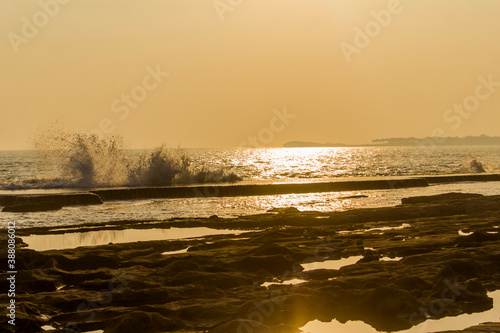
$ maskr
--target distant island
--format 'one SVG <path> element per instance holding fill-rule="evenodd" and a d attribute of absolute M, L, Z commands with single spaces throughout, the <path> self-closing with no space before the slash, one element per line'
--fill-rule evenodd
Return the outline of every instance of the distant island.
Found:
<path fill-rule="evenodd" d="M 329 142 L 323 143 L 300 141 L 293 141 L 287 142 L 282 146 L 287 147 L 364 147 L 369 146 L 373 147 L 404 146 L 409 146 L 428 145 L 430 144 L 438 146 L 461 146 L 484 145 L 500 145 L 500 137 L 494 137 L 483 135 L 479 136 L 453 137 L 433 137 L 419 138 L 413 137 L 401 138 L 403 137 L 394 138 L 376 139 L 372 141 L 372 143 L 360 145 L 353 145 L 341 143 L 333 143 Z"/>

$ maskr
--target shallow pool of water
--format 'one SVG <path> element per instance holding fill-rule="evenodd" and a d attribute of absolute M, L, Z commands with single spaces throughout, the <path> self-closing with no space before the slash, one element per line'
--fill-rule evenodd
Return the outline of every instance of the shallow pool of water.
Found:
<path fill-rule="evenodd" d="M 354 264 L 358 261 L 364 257 L 362 256 L 351 256 L 351 257 L 339 259 L 340 260 L 329 260 L 321 262 L 317 262 L 305 263 L 301 265 L 304 269 L 304 272 L 313 270 L 322 269 L 338 270 L 342 267 Z"/>
<path fill-rule="evenodd" d="M 471 232 L 464 232 L 463 230 L 459 230 L 458 233 L 460 236 L 469 236 L 473 234 L 472 230 Z"/>
<path fill-rule="evenodd" d="M 229 234 L 233 235 L 240 234 L 248 231 L 234 230 L 222 230 L 203 227 L 195 228 L 180 228 L 158 229 L 136 229 L 114 230 L 104 230 L 84 232 L 67 233 L 61 234 L 35 235 L 23 237 L 23 241 L 28 244 L 29 248 L 38 251 L 63 249 L 74 248 L 81 246 L 90 246 L 103 245 L 111 243 L 124 243 L 140 241 L 169 240 L 192 238 L 196 238 L 214 235 L 220 235 Z"/>

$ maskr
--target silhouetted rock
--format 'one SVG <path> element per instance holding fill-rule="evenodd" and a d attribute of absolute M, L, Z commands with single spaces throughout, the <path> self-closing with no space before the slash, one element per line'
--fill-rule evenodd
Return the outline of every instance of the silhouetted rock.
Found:
<path fill-rule="evenodd" d="M 364 198 L 368 198 L 368 196 L 366 195 L 353 195 L 351 196 L 347 196 L 339 198 L 340 199 L 351 199 Z"/>

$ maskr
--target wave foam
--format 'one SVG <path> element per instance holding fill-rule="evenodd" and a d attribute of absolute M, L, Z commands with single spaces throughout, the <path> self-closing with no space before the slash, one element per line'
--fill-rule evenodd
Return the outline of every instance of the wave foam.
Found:
<path fill-rule="evenodd" d="M 241 180 L 239 176 L 223 169 L 213 170 L 203 165 L 198 167 L 193 166 L 190 158 L 187 153 L 179 149 L 174 151 L 169 149 L 164 145 L 155 148 L 151 153 L 133 154 L 126 151 L 123 142 L 122 138 L 114 136 L 106 138 L 100 138 L 95 134 L 67 133 L 59 133 L 57 134 L 45 134 L 38 138 L 35 145 L 38 151 L 43 157 L 43 162 L 57 169 L 58 177 L 53 179 L 40 178 L 8 183 L 0 183 L 0 188 L 4 190 L 70 188 L 91 187 L 130 186 L 163 186 L 185 184 L 221 182 L 235 182 Z"/>

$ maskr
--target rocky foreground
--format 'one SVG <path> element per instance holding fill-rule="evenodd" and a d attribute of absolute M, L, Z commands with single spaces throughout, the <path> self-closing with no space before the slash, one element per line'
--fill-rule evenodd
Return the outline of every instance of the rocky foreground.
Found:
<path fill-rule="evenodd" d="M 201 239 L 141 242 L 38 252 L 28 249 L 17 249 L 16 332 L 45 332 L 41 326 L 52 325 L 51 332 L 83 332 L 102 329 L 106 333 L 148 332 L 283 333 L 300 332 L 298 328 L 313 320 L 332 321 L 362 320 L 379 330 L 394 331 L 406 329 L 427 319 L 486 311 L 493 306 L 486 293 L 500 288 L 500 196 L 460 195 L 447 194 L 443 196 L 412 198 L 399 207 L 356 210 L 338 213 L 299 212 L 294 209 L 280 210 L 267 214 L 229 219 L 178 219 L 146 224 L 121 223 L 87 226 L 85 230 L 132 228 L 157 228 L 205 226 L 214 228 L 254 230 L 237 236 L 212 236 Z M 334 270 L 321 269 L 304 272 L 300 264 L 363 255 L 357 263 Z M 466 332 L 500 332 L 500 323 L 489 323 L 471 329 Z M 294 278 L 308 280 L 303 284 L 260 286 L 265 282 L 290 280 Z M 18 235 L 61 232 L 48 229 L 18 229 Z M 1 289 L 8 290 L 5 269 L 1 275 Z M 1 324 L 1 330 L 13 331 L 4 319 Z M 400 261 L 386 261 L 380 259 L 402 257 Z M 2 266 L 6 268 L 6 254 L 2 253 Z M 188 248 L 187 252 L 163 254 Z M 2 309 L 7 305 L 2 297 Z"/>

